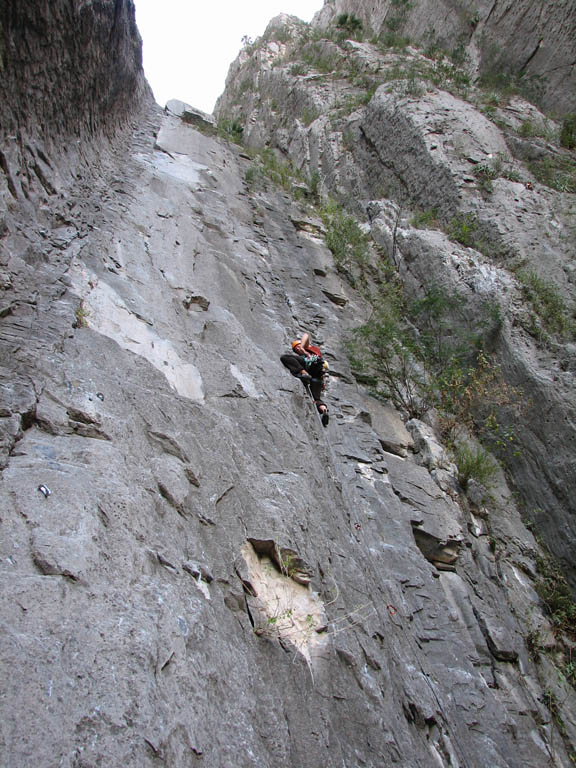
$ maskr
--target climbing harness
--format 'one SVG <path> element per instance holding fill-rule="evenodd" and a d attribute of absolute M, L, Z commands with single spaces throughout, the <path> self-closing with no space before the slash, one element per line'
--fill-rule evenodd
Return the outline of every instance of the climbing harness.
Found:
<path fill-rule="evenodd" d="M 324 366 L 324 362 L 322 357 L 317 355 L 311 355 L 306 357 L 304 361 L 305 368 L 308 373 L 314 377 L 318 378 L 322 376 L 325 370 Z"/>

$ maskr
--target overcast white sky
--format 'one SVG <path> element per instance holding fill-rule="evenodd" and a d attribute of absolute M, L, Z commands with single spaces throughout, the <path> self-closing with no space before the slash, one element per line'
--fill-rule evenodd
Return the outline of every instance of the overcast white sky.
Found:
<path fill-rule="evenodd" d="M 157 102 L 162 106 L 170 99 L 177 98 L 211 114 L 217 98 L 223 90 L 228 67 L 240 50 L 242 36 L 247 35 L 253 39 L 263 33 L 269 21 L 281 12 L 290 13 L 308 22 L 323 5 L 323 0 L 135 0 L 137 24 L 142 37 L 145 74 L 153 90 Z"/>

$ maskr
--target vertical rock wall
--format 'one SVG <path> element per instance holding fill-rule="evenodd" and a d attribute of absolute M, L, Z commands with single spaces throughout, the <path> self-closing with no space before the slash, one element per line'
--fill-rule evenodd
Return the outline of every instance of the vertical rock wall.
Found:
<path fill-rule="evenodd" d="M 251 163 L 241 151 L 167 116 L 155 144 L 137 137 L 95 188 L 94 202 L 120 176 L 102 211 L 91 210 L 91 233 L 61 251 L 70 266 L 51 265 L 62 292 L 40 291 L 34 313 L 19 307 L 1 321 L 6 371 L 3 423 L 19 424 L 1 476 L 3 662 L 12 682 L 2 705 L 2 750 L 14 768 L 35 761 L 70 766 L 99 764 L 188 766 L 195 761 L 208 766 L 380 765 L 511 766 L 570 765 L 565 746 L 543 698 L 540 670 L 529 653 L 523 635 L 548 630 L 533 588 L 536 549 L 503 485 L 498 514 L 458 505 L 454 488 L 436 483 L 427 466 L 451 466 L 440 455 L 430 464 L 430 438 L 419 424 L 413 441 L 395 413 L 365 395 L 353 382 L 343 345 L 345 332 L 366 312 L 361 300 L 340 281 L 314 221 L 282 191 L 271 189 L 250 197 L 242 180 Z M 333 371 L 327 397 L 332 423 L 324 430 L 299 383 L 282 368 L 277 357 L 304 328 L 324 347 Z M 562 686 L 564 728 L 572 733 L 570 689 Z M 35 345 L 16 343 L 15 333 L 28 319 Z"/>
<path fill-rule="evenodd" d="M 75 170 L 84 155 L 90 154 L 90 162 L 96 162 L 98 154 L 96 144 L 100 138 L 110 139 L 119 134 L 146 102 L 151 103 L 151 94 L 142 72 L 141 43 L 135 23 L 134 5 L 130 0 L 87 0 L 71 3 L 65 1 L 22 3 L 15 0 L 6 0 L 0 9 L 0 191 L 9 208 L 17 201 L 23 201 L 38 193 L 40 197 L 57 191 L 59 179 Z"/>
<path fill-rule="evenodd" d="M 7 214 L 3 228 L 0 318 L 0 550 L 1 678 L 8 683 L 0 700 L 0 753 L 6 767 L 47 766 L 264 766 L 274 768 L 353 766 L 569 766 L 576 734 L 574 693 L 551 662 L 560 648 L 536 594 L 537 543 L 523 525 L 502 477 L 492 509 L 462 498 L 449 460 L 423 423 L 409 425 L 355 384 L 346 355 L 346 332 L 369 312 L 362 298 L 343 282 L 324 243 L 322 224 L 307 207 L 273 184 L 251 193 L 245 179 L 254 164 L 241 148 L 199 131 L 176 117 L 149 112 L 143 85 L 144 101 L 97 118 L 93 134 L 81 141 L 74 165 L 63 152 L 46 155 L 52 188 L 27 172 L 6 186 Z M 301 386 L 278 362 L 293 337 L 307 329 L 323 347 L 333 371 L 327 396 L 332 420 L 325 430 Z M 94 13 L 106 8 L 108 32 L 124 4 L 92 4 Z M 42 142 L 61 149 L 62 135 L 45 131 Z M 87 95 L 79 115 L 96 109 Z"/>
<path fill-rule="evenodd" d="M 0 9 L 1 53 L 2 77 L 0 87 L 2 132 L 7 133 L 22 129 L 41 138 L 73 137 L 84 139 L 91 137 L 100 130 L 112 135 L 128 119 L 132 117 L 148 88 L 142 73 L 141 43 L 135 22 L 134 6 L 131 0 L 83 0 L 73 3 L 56 0 L 52 2 L 19 3 L 15 0 L 6 0 Z"/>

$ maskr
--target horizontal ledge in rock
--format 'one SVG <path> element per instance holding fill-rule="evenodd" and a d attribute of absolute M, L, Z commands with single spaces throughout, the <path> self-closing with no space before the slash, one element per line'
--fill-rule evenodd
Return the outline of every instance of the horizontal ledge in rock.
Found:
<path fill-rule="evenodd" d="M 348 303 L 348 299 L 341 295 L 333 293 L 327 290 L 323 289 L 322 292 L 329 300 L 338 306 L 343 307 Z"/>
<path fill-rule="evenodd" d="M 180 118 L 186 123 L 199 126 L 205 129 L 211 130 L 215 133 L 217 129 L 217 124 L 214 117 L 179 100 L 173 99 L 167 102 L 165 108 L 166 112 Z"/>

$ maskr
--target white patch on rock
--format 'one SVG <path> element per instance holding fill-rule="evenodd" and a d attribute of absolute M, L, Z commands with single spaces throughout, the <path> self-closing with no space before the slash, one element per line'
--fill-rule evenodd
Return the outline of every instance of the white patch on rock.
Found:
<path fill-rule="evenodd" d="M 193 161 L 188 155 L 175 153 L 169 154 L 162 152 L 157 152 L 154 156 L 154 165 L 157 170 L 181 181 L 191 184 L 199 184 L 202 180 L 201 173 L 208 171 L 207 167 Z"/>
<path fill-rule="evenodd" d="M 531 588 L 531 583 L 529 579 L 516 567 L 513 564 L 511 568 L 512 573 L 518 582 L 524 587 L 530 586 Z"/>
<path fill-rule="evenodd" d="M 232 364 L 231 363 L 230 368 L 231 373 L 240 384 L 245 393 L 250 397 L 259 398 L 260 394 L 257 389 L 251 378 L 238 369 L 236 365 Z"/>
<path fill-rule="evenodd" d="M 318 649 L 326 644 L 328 637 L 327 633 L 318 633 L 318 629 L 326 626 L 326 618 L 323 605 L 318 597 L 309 587 L 297 583 L 287 575 L 282 574 L 268 556 L 259 557 L 250 543 L 242 548 L 242 554 L 250 572 L 250 582 L 258 599 L 262 612 L 262 619 L 255 627 L 256 635 L 274 637 L 290 641 L 305 658 L 309 665 Z"/>
<path fill-rule="evenodd" d="M 356 472 L 363 478 L 368 481 L 371 486 L 375 486 L 376 481 L 386 484 L 390 484 L 390 481 L 386 474 L 382 474 L 382 472 L 376 472 L 372 467 L 372 466 L 364 462 L 357 462 L 356 467 L 357 467 Z M 369 514 L 368 517 L 372 517 Z"/>
<path fill-rule="evenodd" d="M 201 576 L 199 576 L 193 580 L 195 585 L 207 600 L 211 600 L 211 598 L 208 586 L 202 579 Z"/>
<path fill-rule="evenodd" d="M 132 312 L 114 289 L 103 281 L 97 282 L 94 276 L 88 282 L 93 288 L 84 298 L 84 306 L 87 312 L 86 324 L 95 331 L 116 341 L 121 347 L 146 359 L 163 374 L 169 383 L 180 395 L 196 401 L 204 401 L 204 390 L 202 378 L 198 369 L 193 364 L 183 361 L 170 340 L 161 338 L 156 331 Z M 76 273 L 75 282 L 80 294 L 85 293 L 85 288 L 81 281 L 85 274 Z"/>

